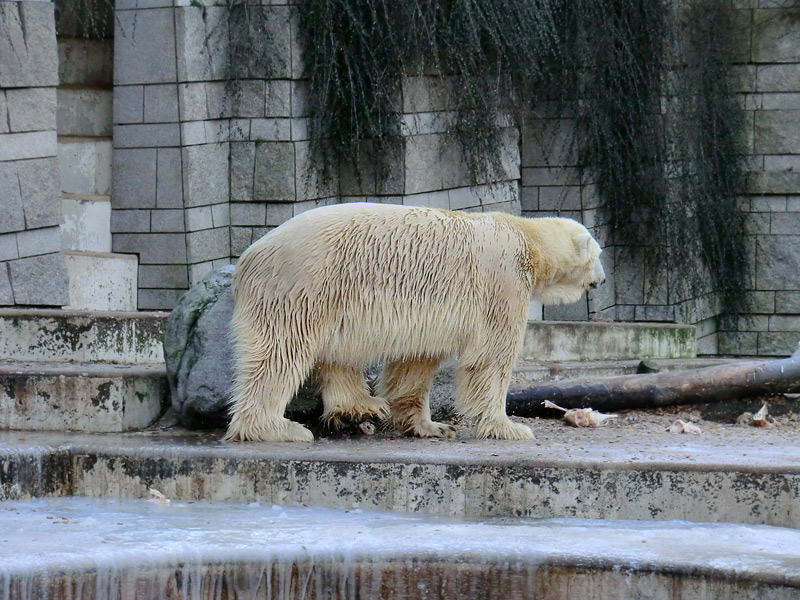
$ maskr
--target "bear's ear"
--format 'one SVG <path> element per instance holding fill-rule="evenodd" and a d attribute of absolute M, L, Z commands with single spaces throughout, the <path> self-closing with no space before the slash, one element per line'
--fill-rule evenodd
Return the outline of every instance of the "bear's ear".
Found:
<path fill-rule="evenodd" d="M 597 244 L 592 236 L 588 232 L 584 232 L 578 235 L 578 245 L 583 261 L 588 263 L 595 258 L 593 254 L 594 246 Z"/>

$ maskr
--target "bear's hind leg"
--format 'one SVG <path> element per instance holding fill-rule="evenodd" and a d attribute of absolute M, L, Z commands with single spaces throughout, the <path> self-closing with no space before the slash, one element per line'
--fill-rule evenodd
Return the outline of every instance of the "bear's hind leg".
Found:
<path fill-rule="evenodd" d="M 475 435 L 480 438 L 492 438 L 510 440 L 528 440 L 534 437 L 530 427 L 512 422 L 506 414 L 506 397 L 513 361 L 507 365 L 498 365 L 496 358 L 483 357 L 483 359 L 466 365 L 459 364 L 456 375 L 456 409 L 465 416 L 476 420 Z"/>
<path fill-rule="evenodd" d="M 287 406 L 313 366 L 312 352 L 309 345 L 286 337 L 282 339 L 257 322 L 246 321 L 234 310 L 233 326 L 236 334 L 234 363 L 235 367 L 231 408 L 231 419 L 225 439 L 241 441 L 313 441 L 313 435 L 306 427 L 283 417 Z"/>
<path fill-rule="evenodd" d="M 393 425 L 405 433 L 423 437 L 455 437 L 455 429 L 452 425 L 431 421 L 429 398 L 434 376 L 440 362 L 439 358 L 420 358 L 387 363 L 380 373 L 377 384 L 377 392 L 387 400 L 391 409 Z"/>
<path fill-rule="evenodd" d="M 389 406 L 383 398 L 372 396 L 360 368 L 352 366 L 329 363 L 318 363 L 317 368 L 320 379 L 322 397 L 324 410 L 322 418 L 328 427 L 338 428 L 345 419 L 360 422 L 373 417 L 383 420 L 389 417 Z"/>

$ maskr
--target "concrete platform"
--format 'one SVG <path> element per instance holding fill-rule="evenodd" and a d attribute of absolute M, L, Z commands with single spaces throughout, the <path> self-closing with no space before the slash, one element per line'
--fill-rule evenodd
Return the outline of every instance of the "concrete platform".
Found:
<path fill-rule="evenodd" d="M 146 365 L 87 363 L 42 363 L 0 362 L 0 429 L 40 430 L 51 431 L 119 432 L 144 429 L 161 416 L 167 403 L 168 391 L 165 367 L 156 364 Z"/>
<path fill-rule="evenodd" d="M 0 309 L 0 361 L 57 362 L 96 362 L 142 364 L 164 364 L 162 341 L 168 312 L 106 312 L 59 310 Z"/>
<path fill-rule="evenodd" d="M 729 524 L 696 524 L 679 521 L 649 522 L 496 518 L 469 519 L 250 504 L 116 501 L 65 498 L 0 504 L 0 587 L 4 598 L 47 599 L 100 598 L 272 598 L 286 600 L 302 598 L 428 600 L 440 599 L 557 600 L 658 599 L 711 600 L 736 599 L 771 600 L 800 598 L 800 531 L 782 528 Z"/>
<path fill-rule="evenodd" d="M 425 513 L 473 517 L 502 516 L 510 517 L 669 520 L 740 523 L 800 528 L 800 432 L 787 428 L 767 434 L 756 428 L 722 428 L 716 433 L 688 436 L 634 429 L 575 429 L 544 420 L 533 427 L 536 441 L 520 442 L 462 439 L 442 441 L 388 437 L 325 439 L 312 443 L 224 443 L 217 432 L 154 431 L 135 434 L 65 434 L 38 432 L 0 432 L 0 499 L 10 500 L 70 494 L 105 498 L 145 498 L 151 486 L 177 501 L 228 501 Z"/>

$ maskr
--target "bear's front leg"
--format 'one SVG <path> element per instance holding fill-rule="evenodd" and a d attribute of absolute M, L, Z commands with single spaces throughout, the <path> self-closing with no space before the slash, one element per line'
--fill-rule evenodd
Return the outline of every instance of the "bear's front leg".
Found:
<path fill-rule="evenodd" d="M 377 381 L 377 392 L 388 401 L 391 410 L 393 426 L 405 433 L 421 437 L 455 437 L 455 429 L 452 425 L 431 421 L 429 398 L 434 376 L 440 362 L 438 358 L 419 357 L 419 358 L 387 363 L 382 370 Z"/>
<path fill-rule="evenodd" d="M 475 436 L 481 438 L 492 438 L 510 440 L 529 440 L 534 438 L 530 427 L 512 422 L 506 414 L 506 396 L 512 367 L 488 359 L 465 365 L 459 364 L 456 374 L 456 409 L 465 416 L 475 420 Z"/>
<path fill-rule="evenodd" d="M 342 421 L 351 421 L 360 422 L 374 417 L 383 420 L 389 418 L 389 406 L 383 398 L 371 396 L 369 388 L 359 367 L 329 363 L 320 363 L 316 366 L 321 382 L 321 392 L 324 410 L 322 419 L 328 427 L 336 428 L 341 425 Z"/>

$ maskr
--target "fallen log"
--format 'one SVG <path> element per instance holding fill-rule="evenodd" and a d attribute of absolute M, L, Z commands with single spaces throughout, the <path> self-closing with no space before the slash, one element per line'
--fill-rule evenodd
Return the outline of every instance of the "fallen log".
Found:
<path fill-rule="evenodd" d="M 549 415 L 553 412 L 541 406 L 545 399 L 567 408 L 591 408 L 603 412 L 630 409 L 646 409 L 685 404 L 706 403 L 757 396 L 800 392 L 800 355 L 784 359 L 741 362 L 690 370 L 608 377 L 592 377 L 540 383 L 530 386 L 510 386 L 506 401 L 508 414 L 525 417 Z"/>

